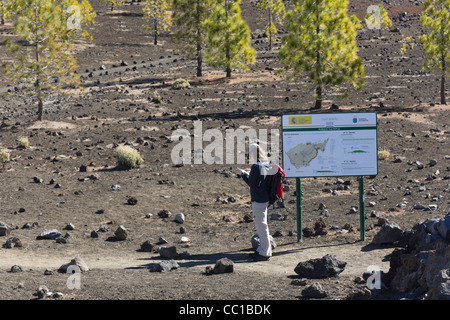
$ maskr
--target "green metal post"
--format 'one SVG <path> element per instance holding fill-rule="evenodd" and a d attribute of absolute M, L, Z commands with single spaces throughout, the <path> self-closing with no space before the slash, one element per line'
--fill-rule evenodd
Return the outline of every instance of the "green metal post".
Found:
<path fill-rule="evenodd" d="M 360 213 L 360 233 L 361 241 L 365 241 L 365 212 L 364 193 L 364 178 L 362 175 L 359 179 L 359 193 Z"/>
<path fill-rule="evenodd" d="M 302 242 L 302 208 L 301 189 L 301 182 L 300 178 L 296 178 L 296 189 L 297 217 L 297 242 Z"/>

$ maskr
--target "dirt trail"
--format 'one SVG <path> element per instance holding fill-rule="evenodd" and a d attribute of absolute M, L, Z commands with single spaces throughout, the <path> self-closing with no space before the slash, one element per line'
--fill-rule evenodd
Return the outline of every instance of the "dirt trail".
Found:
<path fill-rule="evenodd" d="M 269 262 L 254 263 L 248 259 L 249 250 L 232 251 L 221 253 L 199 254 L 192 253 L 185 259 L 177 259 L 177 263 L 182 267 L 187 267 L 195 271 L 204 271 L 206 266 L 214 265 L 215 261 L 225 256 L 235 262 L 235 268 L 237 272 L 257 272 L 275 275 L 292 275 L 295 267 L 299 262 L 315 258 L 320 258 L 327 254 L 332 254 L 340 260 L 347 262 L 347 266 L 342 274 L 350 276 L 360 276 L 372 265 L 378 266 L 381 270 L 387 272 L 389 268 L 389 262 L 384 258 L 391 253 L 393 249 L 389 247 L 365 250 L 367 243 L 359 242 L 344 244 L 318 245 L 310 245 L 302 243 L 292 243 L 278 247 Z M 100 255 L 92 252 L 81 252 L 74 249 L 68 249 L 63 253 L 59 252 L 43 251 L 37 252 L 24 249 L 25 250 L 10 250 L 3 252 L 0 264 L 0 269 L 8 269 L 13 265 L 18 264 L 24 269 L 42 270 L 49 269 L 57 269 L 63 264 L 67 263 L 77 255 L 80 255 L 89 267 L 96 270 L 144 268 L 151 263 L 157 263 L 163 260 L 155 253 L 119 251 L 111 251 Z"/>

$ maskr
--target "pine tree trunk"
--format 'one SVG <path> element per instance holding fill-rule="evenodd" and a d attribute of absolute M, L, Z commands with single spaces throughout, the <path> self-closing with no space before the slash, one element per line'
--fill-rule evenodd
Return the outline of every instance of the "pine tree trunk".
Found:
<path fill-rule="evenodd" d="M 272 23 L 272 17 L 271 10 L 269 7 L 269 50 L 272 50 L 272 31 L 271 27 Z"/>
<path fill-rule="evenodd" d="M 197 77 L 202 77 L 202 64 L 203 58 L 202 49 L 202 45 L 199 40 L 197 43 Z"/>
<path fill-rule="evenodd" d="M 37 0 L 35 0 L 35 37 L 36 35 L 35 44 L 35 51 L 36 67 L 37 65 L 36 72 L 35 89 L 37 98 L 38 100 L 38 119 L 39 121 L 43 121 L 43 117 L 44 113 L 43 108 L 42 94 L 39 77 L 40 73 L 40 68 L 39 61 L 40 63 L 39 54 L 38 32 L 38 13 Z"/>
<path fill-rule="evenodd" d="M 196 12 L 196 16 L 197 36 L 197 77 L 202 77 L 202 66 L 203 62 L 202 43 L 201 39 L 202 37 L 201 32 L 201 28 L 200 28 L 202 21 L 200 21 L 201 17 L 200 16 L 200 0 L 197 0 L 196 7 L 197 5 Z"/>
<path fill-rule="evenodd" d="M 445 52 L 442 52 L 442 68 L 441 87 L 441 104 L 446 105 L 445 90 L 445 83 L 446 71 Z"/>
<path fill-rule="evenodd" d="M 157 20 L 155 17 L 154 24 L 154 45 L 157 45 L 158 39 L 157 21 Z"/>
<path fill-rule="evenodd" d="M 314 109 L 321 109 L 322 107 L 322 94 L 323 96 L 322 88 L 321 84 L 316 87 L 316 100 L 315 104 Z M 319 35 L 320 31 L 320 22 L 319 9 L 317 9 L 317 23 L 316 32 L 317 36 Z M 321 56 L 320 53 L 319 48 L 317 48 L 316 59 L 316 63 L 318 66 L 319 73 L 321 69 L 320 66 L 320 60 Z M 318 74 L 317 76 L 319 79 L 319 81 L 321 81 L 320 76 L 322 75 Z"/>
<path fill-rule="evenodd" d="M 316 89 L 316 95 L 317 97 L 315 103 L 314 109 L 321 109 L 322 107 L 322 88 L 321 86 L 317 86 Z"/>
<path fill-rule="evenodd" d="M 43 102 L 41 98 L 38 98 L 38 119 L 39 121 L 43 121 L 44 119 L 44 117 Z"/>
<path fill-rule="evenodd" d="M 225 51 L 226 59 L 226 77 L 229 78 L 231 77 L 231 65 L 230 67 L 231 59 L 230 50 L 229 45 L 230 47 L 229 40 L 229 35 L 227 30 L 227 32 L 225 41 L 226 43 L 225 42 L 226 53 Z M 225 0 L 225 5 L 226 21 L 228 21 L 228 5 L 227 0 Z"/>

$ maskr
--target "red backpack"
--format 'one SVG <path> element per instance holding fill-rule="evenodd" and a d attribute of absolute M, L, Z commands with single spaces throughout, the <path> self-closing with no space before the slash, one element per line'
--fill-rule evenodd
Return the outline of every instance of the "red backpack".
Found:
<path fill-rule="evenodd" d="M 266 184 L 269 197 L 269 205 L 275 205 L 276 201 L 280 207 L 284 207 L 283 198 L 283 190 L 284 184 L 283 184 L 285 177 L 285 172 L 279 165 L 273 164 L 271 170 L 277 173 L 267 176 L 266 179 L 267 179 Z"/>

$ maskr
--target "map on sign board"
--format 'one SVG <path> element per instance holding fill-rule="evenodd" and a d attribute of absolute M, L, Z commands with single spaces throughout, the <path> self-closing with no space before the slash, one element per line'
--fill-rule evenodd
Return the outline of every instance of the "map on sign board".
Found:
<path fill-rule="evenodd" d="M 283 167 L 287 177 L 312 177 L 376 175 L 378 170 L 377 159 L 377 121 L 375 113 L 345 113 L 331 114 L 283 115 L 282 120 L 283 154 Z"/>

